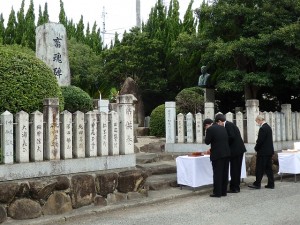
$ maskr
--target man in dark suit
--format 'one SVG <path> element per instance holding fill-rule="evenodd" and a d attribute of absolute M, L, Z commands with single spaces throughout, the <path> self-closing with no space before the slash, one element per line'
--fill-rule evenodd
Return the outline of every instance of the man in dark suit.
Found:
<path fill-rule="evenodd" d="M 246 150 L 243 139 L 242 138 L 239 129 L 236 125 L 229 121 L 226 121 L 226 117 L 222 114 L 217 114 L 215 118 L 215 122 L 219 125 L 224 126 L 227 132 L 231 156 L 230 154 L 230 174 L 231 178 L 228 193 L 236 193 L 240 192 L 240 186 L 241 172 L 243 157 Z"/>
<path fill-rule="evenodd" d="M 274 153 L 273 139 L 272 134 L 272 130 L 270 126 L 265 122 L 264 118 L 260 115 L 259 114 L 256 118 L 257 123 L 260 127 L 257 138 L 255 148 L 254 148 L 257 153 L 256 160 L 256 180 L 252 185 L 248 185 L 248 187 L 258 189 L 262 188 L 261 187 L 261 181 L 264 174 L 265 172 L 268 178 L 268 182 L 265 188 L 274 189 L 275 186 L 274 181 L 274 177 L 272 167 L 272 157 Z"/>
<path fill-rule="evenodd" d="M 213 123 L 212 119 L 205 119 L 203 123 L 205 130 L 206 128 L 205 142 L 208 146 L 210 143 L 210 159 L 212 163 L 213 173 L 213 194 L 210 195 L 210 197 L 217 197 L 226 196 L 227 194 L 228 177 L 229 163 L 230 149 L 228 143 L 228 136 L 225 128 L 219 125 Z"/>

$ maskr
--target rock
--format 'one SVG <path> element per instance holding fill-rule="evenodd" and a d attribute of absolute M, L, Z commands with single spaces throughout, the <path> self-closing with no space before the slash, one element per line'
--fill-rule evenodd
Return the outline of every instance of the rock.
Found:
<path fill-rule="evenodd" d="M 113 193 L 115 191 L 118 184 L 118 174 L 116 173 L 108 173 L 104 174 L 97 174 L 95 179 L 96 193 L 102 196 L 106 197 L 109 193 Z"/>
<path fill-rule="evenodd" d="M 135 145 L 134 146 L 134 153 L 139 153 L 140 152 L 139 148 Z"/>
<path fill-rule="evenodd" d="M 0 223 L 5 222 L 3 221 L 7 220 L 7 216 L 6 211 L 4 207 L 0 205 Z"/>
<path fill-rule="evenodd" d="M 69 188 L 70 188 L 70 181 L 68 177 L 64 176 L 60 176 L 56 178 L 57 182 L 56 187 L 55 185 L 55 190 L 65 190 Z"/>
<path fill-rule="evenodd" d="M 135 104 L 134 121 L 135 124 L 138 124 L 139 127 L 143 127 L 144 125 L 144 116 L 145 118 L 144 105 L 142 99 L 142 97 L 138 87 L 134 80 L 130 77 L 127 77 L 121 89 L 119 94 L 121 95 L 128 94 L 133 94 L 137 100 L 137 103 Z"/>
<path fill-rule="evenodd" d="M 118 184 L 118 188 L 117 186 L 118 191 L 122 193 L 135 192 L 141 189 L 143 186 L 148 176 L 149 175 L 145 172 L 140 171 L 142 170 L 133 170 L 129 171 L 121 172 L 119 173 Z"/>
<path fill-rule="evenodd" d="M 30 199 L 24 199 L 26 198 L 22 199 L 18 199 L 9 205 L 8 210 L 8 215 L 12 218 L 17 220 L 30 219 L 40 217 L 42 213 L 42 211 L 41 207 L 39 203 Z"/>
<path fill-rule="evenodd" d="M 150 144 L 141 147 L 140 150 L 141 152 L 154 153 L 159 153 L 164 152 L 165 143 L 158 142 L 154 142 L 152 143 L 148 143 Z"/>
<path fill-rule="evenodd" d="M 250 175 L 254 175 L 255 177 L 256 165 L 256 155 L 253 155 L 250 162 Z M 273 159 L 272 169 L 274 174 L 278 173 L 279 169 L 279 167 L 274 161 Z M 274 155 L 273 158 L 274 160 Z M 278 158 L 278 155 L 277 156 Z M 276 159 L 276 156 L 275 157 Z"/>
<path fill-rule="evenodd" d="M 106 198 L 105 198 L 101 196 L 96 196 L 94 199 L 94 205 L 97 206 L 107 206 L 108 203 Z"/>
<path fill-rule="evenodd" d="M 256 155 L 254 155 L 251 157 L 250 166 L 250 175 L 254 175 L 255 177 L 256 165 Z"/>
<path fill-rule="evenodd" d="M 168 174 L 172 174 L 177 172 L 176 163 L 168 164 L 165 162 L 152 162 L 154 163 L 143 164 L 139 164 L 138 163 L 137 168 L 141 169 L 149 174 L 153 175 Z"/>
<path fill-rule="evenodd" d="M 136 135 L 139 136 L 149 136 L 150 132 L 150 128 L 148 127 L 137 127 L 136 130 Z"/>
<path fill-rule="evenodd" d="M 142 192 L 128 192 L 127 195 L 127 199 L 130 200 L 134 199 L 138 199 L 148 196 Z"/>
<path fill-rule="evenodd" d="M 39 199 L 47 200 L 47 199 L 49 196 L 54 190 L 57 184 L 57 181 L 55 180 L 40 180 L 36 181 L 33 181 L 29 182 L 30 190 L 31 195 L 33 199 L 34 199 L 41 200 Z"/>
<path fill-rule="evenodd" d="M 107 200 L 108 204 L 114 204 L 118 202 L 121 202 L 127 200 L 127 194 L 123 193 L 116 192 L 112 194 L 110 194 L 107 196 Z"/>
<path fill-rule="evenodd" d="M 274 174 L 278 174 L 279 170 L 279 166 L 274 164 L 273 163 L 272 168 Z"/>
<path fill-rule="evenodd" d="M 28 183 L 22 183 L 20 184 L 19 185 L 19 189 L 17 193 L 16 192 L 16 197 L 21 198 L 28 198 L 30 194 L 30 188 Z"/>
<path fill-rule="evenodd" d="M 16 183 L 0 183 L 0 203 L 10 203 L 15 197 L 19 189 L 19 185 Z"/>
<path fill-rule="evenodd" d="M 95 184 L 93 176 L 89 175 L 76 175 L 71 177 L 71 196 L 72 204 L 73 208 L 78 208 L 84 206 L 89 205 L 94 202 L 93 201 L 96 194 L 95 189 Z"/>
<path fill-rule="evenodd" d="M 148 178 L 145 185 L 149 187 L 149 190 L 158 190 L 167 189 L 171 187 L 178 187 L 177 180 L 177 174 L 175 173 L 173 174 L 169 174 L 153 175 Z"/>
<path fill-rule="evenodd" d="M 58 192 L 58 191 L 50 195 L 42 210 L 44 215 L 53 215 L 62 214 L 68 212 L 72 210 L 72 205 L 70 196 L 69 196 L 62 192 Z"/>
<path fill-rule="evenodd" d="M 273 156 L 272 158 L 273 162 L 273 164 L 278 165 L 279 165 L 278 155 L 277 151 Z"/>

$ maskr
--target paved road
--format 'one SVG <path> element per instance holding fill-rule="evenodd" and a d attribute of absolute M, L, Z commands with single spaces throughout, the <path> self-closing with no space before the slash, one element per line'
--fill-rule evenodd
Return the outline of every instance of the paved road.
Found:
<path fill-rule="evenodd" d="M 233 225 L 296 225 L 300 224 L 300 182 L 295 183 L 293 179 L 286 178 L 282 182 L 278 181 L 275 183 L 276 188 L 273 190 L 263 188 L 259 190 L 252 190 L 245 186 L 239 194 L 230 194 L 226 197 L 218 198 L 212 198 L 205 194 L 196 194 L 195 196 L 170 200 L 171 201 L 144 206 L 124 209 L 112 212 L 104 213 L 94 216 L 80 218 L 75 221 L 67 221 L 60 224 L 67 225 L 132 225 L 155 225 L 159 224 L 168 225 Z"/>

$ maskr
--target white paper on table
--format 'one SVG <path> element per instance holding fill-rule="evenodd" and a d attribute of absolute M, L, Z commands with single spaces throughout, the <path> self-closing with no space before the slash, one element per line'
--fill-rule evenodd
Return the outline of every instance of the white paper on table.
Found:
<path fill-rule="evenodd" d="M 283 173 L 287 173 L 296 174 L 300 173 L 300 154 L 299 152 L 297 153 L 292 153 L 294 154 L 288 153 L 278 153 L 279 169 L 279 174 Z"/>

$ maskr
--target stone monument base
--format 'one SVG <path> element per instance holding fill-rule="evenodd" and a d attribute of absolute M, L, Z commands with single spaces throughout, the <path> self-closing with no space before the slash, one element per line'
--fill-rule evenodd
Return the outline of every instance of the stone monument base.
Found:
<path fill-rule="evenodd" d="M 210 88 L 204 88 L 204 102 L 213 102 L 214 104 L 215 100 L 215 90 Z"/>

